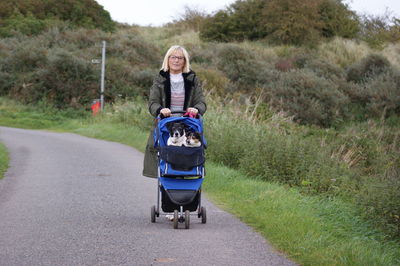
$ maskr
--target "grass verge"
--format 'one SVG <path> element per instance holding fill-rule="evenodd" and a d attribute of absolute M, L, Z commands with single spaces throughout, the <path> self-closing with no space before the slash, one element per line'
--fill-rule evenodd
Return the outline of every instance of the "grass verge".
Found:
<path fill-rule="evenodd" d="M 338 199 L 329 199 L 317 196 L 304 196 L 296 189 L 247 177 L 239 171 L 209 162 L 207 162 L 207 179 L 204 185 L 204 192 L 219 206 L 235 215 L 266 237 L 273 246 L 286 254 L 295 261 L 303 265 L 400 265 L 400 247 L 399 243 L 387 241 L 384 234 L 376 230 L 359 217 L 356 210 L 350 205 Z M 148 132 L 144 132 L 136 127 L 125 123 L 113 123 L 106 117 L 71 119 L 52 119 L 48 117 L 48 129 L 72 132 L 87 136 L 124 143 L 143 151 Z M 27 127 L 36 126 L 30 122 L 26 124 L 18 115 L 12 120 L 0 118 L 0 125 Z M 40 113 L 32 111 L 25 114 L 24 119 L 29 122 L 29 116 L 38 117 L 47 117 Z M 0 105 L 0 112 L 4 113 L 8 107 Z M 11 125 L 6 122 L 13 121 Z"/>
<path fill-rule="evenodd" d="M 8 169 L 8 165 L 9 161 L 8 154 L 6 147 L 1 143 L 0 144 L 0 178 L 1 180 L 4 176 L 5 171 Z"/>

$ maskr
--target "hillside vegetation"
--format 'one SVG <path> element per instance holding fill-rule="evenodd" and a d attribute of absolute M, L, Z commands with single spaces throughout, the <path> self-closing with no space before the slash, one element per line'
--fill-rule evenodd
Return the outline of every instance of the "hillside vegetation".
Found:
<path fill-rule="evenodd" d="M 91 28 L 98 28 L 107 31 L 111 31 L 115 30 L 115 22 L 112 21 L 109 13 L 94 0 L 65 0 L 61 1 L 53 0 L 13 0 L 15 1 L 0 0 L 0 37 L 7 37 L 14 36 L 19 33 L 30 35 L 36 35 L 55 26 L 59 27 L 74 28 L 80 27 Z"/>
<path fill-rule="evenodd" d="M 148 129 L 151 122 L 143 104 L 132 108 L 132 99 L 146 98 L 153 79 L 160 66 L 163 55 L 171 44 L 184 45 L 191 53 L 192 67 L 201 78 L 211 107 L 206 116 L 206 132 L 210 148 L 207 152 L 208 159 L 243 171 L 250 177 L 265 181 L 272 181 L 298 188 L 304 193 L 341 198 L 357 206 L 364 217 L 386 232 L 388 236 L 399 239 L 400 233 L 400 150 L 400 45 L 396 38 L 397 23 L 382 29 L 381 36 L 392 36 L 390 40 L 383 38 L 378 50 L 367 41 L 345 39 L 352 36 L 336 34 L 318 39 L 313 45 L 294 45 L 289 42 L 278 43 L 262 38 L 239 37 L 235 42 L 210 42 L 202 37 L 202 25 L 215 18 L 196 13 L 192 17 L 186 16 L 165 27 L 155 28 L 120 25 L 115 33 L 107 33 L 101 30 L 82 28 L 73 30 L 56 26 L 34 36 L 21 34 L 0 39 L 0 96 L 7 96 L 25 103 L 45 103 L 61 109 L 70 108 L 87 109 L 93 99 L 98 98 L 100 66 L 91 64 L 91 59 L 100 57 L 102 39 L 107 41 L 106 100 L 127 110 L 119 111 L 121 122 L 135 122 L 139 128 Z M 193 18 L 201 18 L 195 26 L 200 32 L 189 29 Z M 255 1 L 236 1 L 237 6 L 261 2 Z M 352 19 L 354 14 L 348 13 L 343 5 L 336 6 Z M 359 22 L 355 34 L 359 36 L 363 24 Z M 240 16 L 233 7 L 228 16 Z M 194 14 L 190 9 L 186 15 Z"/>

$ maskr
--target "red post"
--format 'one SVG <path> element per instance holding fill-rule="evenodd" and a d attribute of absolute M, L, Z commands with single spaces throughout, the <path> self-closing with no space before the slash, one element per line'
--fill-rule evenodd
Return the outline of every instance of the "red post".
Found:
<path fill-rule="evenodd" d="M 100 102 L 98 100 L 94 100 L 92 103 L 91 107 L 92 111 L 92 115 L 95 116 L 98 112 L 100 110 L 101 106 Z"/>

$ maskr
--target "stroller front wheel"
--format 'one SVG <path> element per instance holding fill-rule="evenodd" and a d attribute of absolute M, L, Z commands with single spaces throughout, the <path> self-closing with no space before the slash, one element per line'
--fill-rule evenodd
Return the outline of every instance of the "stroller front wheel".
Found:
<path fill-rule="evenodd" d="M 157 208 L 153 205 L 151 208 L 151 222 L 154 223 L 156 222 L 156 213 L 155 208 Z"/>
<path fill-rule="evenodd" d="M 190 212 L 191 211 L 187 210 L 185 212 L 185 229 L 189 229 L 190 225 Z"/>
<path fill-rule="evenodd" d="M 178 228 L 178 223 L 179 217 L 178 210 L 174 210 L 173 224 L 173 228 L 176 229 Z"/>
<path fill-rule="evenodd" d="M 202 223 L 205 224 L 207 220 L 206 209 L 205 207 L 201 207 L 201 213 L 200 211 L 201 219 Z"/>

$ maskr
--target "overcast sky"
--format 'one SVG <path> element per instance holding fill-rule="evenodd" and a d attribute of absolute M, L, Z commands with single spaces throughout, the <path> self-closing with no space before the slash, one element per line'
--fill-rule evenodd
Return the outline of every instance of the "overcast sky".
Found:
<path fill-rule="evenodd" d="M 156 26 L 160 26 L 165 23 L 169 22 L 178 17 L 178 15 L 183 13 L 183 8 L 185 5 L 199 9 L 210 13 L 223 8 L 236 1 L 234 0 L 164 0 L 95 0 L 101 5 L 110 13 L 113 20 L 124 23 L 135 24 L 145 26 L 149 25 Z M 350 9 L 355 10 L 358 14 L 368 13 L 366 14 L 380 15 L 384 14 L 385 10 L 389 9 L 396 17 L 400 17 L 400 0 L 344 0 L 344 2 L 350 5 Z"/>

